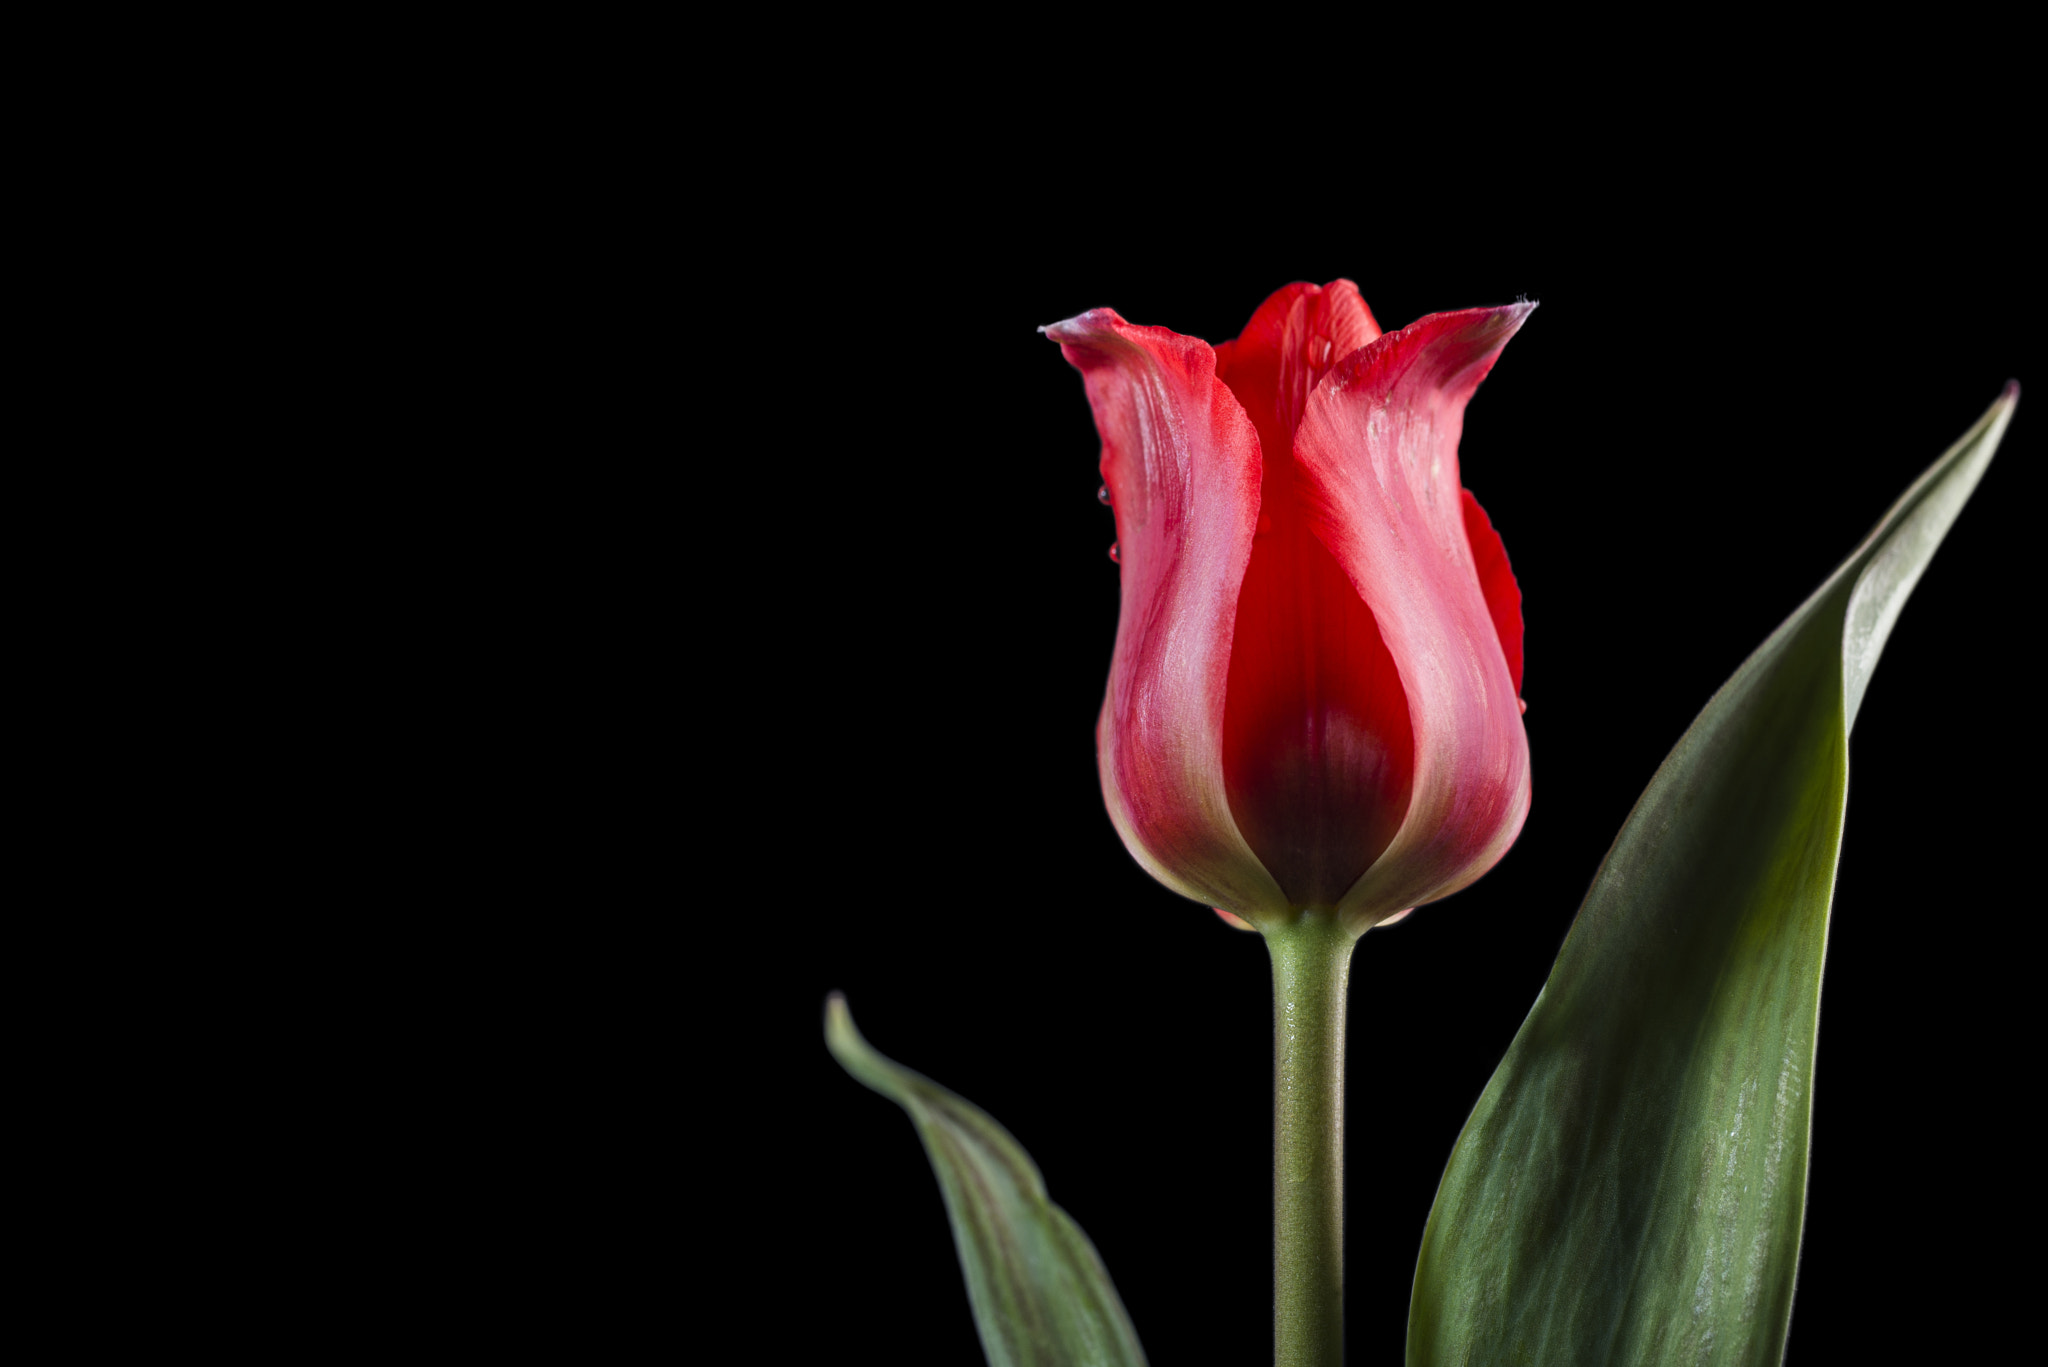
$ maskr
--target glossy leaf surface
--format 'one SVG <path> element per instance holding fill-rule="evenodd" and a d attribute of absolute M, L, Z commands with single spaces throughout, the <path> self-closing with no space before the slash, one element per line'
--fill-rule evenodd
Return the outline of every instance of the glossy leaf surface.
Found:
<path fill-rule="evenodd" d="M 1407 1343 L 1410 1367 L 1779 1363 L 1786 1340 L 1802 1229 L 1820 987 L 1846 794 L 1848 733 L 1896 615 L 1989 462 L 2017 399 L 2014 386 L 1901 498 L 1851 557 L 1753 654 L 1711 700 L 1652 778 L 1595 878 L 1547 983 L 1461 1133 L 1438 1191 L 1417 1267 Z"/>
<path fill-rule="evenodd" d="M 1024 1149 L 986 1113 L 938 1085 L 877 1053 L 856 1030 L 843 997 L 835 993 L 827 1003 L 826 1038 L 833 1055 L 854 1078 L 902 1106 L 914 1123 L 941 1186 L 973 1310 L 990 1367 L 1144 1367 L 1144 1354 L 1105 1267 L 1081 1228 L 1047 1197 L 1041 1176 Z M 887 1360 L 886 1345 L 873 1345 Z"/>

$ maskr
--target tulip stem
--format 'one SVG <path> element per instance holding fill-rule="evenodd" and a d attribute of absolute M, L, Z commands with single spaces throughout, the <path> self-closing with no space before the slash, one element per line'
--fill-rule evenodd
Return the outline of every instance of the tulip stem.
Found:
<path fill-rule="evenodd" d="M 1346 1004 L 1350 958 L 1356 937 L 1328 913 L 1308 912 L 1290 924 L 1263 930 L 1273 966 L 1275 1035 L 1274 1216 L 1275 1355 L 1276 1367 L 1341 1367 L 1343 1360 L 1343 1111 Z"/>

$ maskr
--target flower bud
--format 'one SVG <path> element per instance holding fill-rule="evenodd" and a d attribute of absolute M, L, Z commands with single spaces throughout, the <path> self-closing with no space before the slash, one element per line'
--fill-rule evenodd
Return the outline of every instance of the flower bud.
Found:
<path fill-rule="evenodd" d="M 1116 518 L 1122 608 L 1096 746 L 1111 821 L 1138 862 L 1168 887 L 1254 925 L 1329 910 L 1357 932 L 1466 886 L 1498 861 L 1520 830 L 1530 803 L 1529 755 L 1519 699 L 1522 662 L 1520 595 L 1498 535 L 1459 477 L 1457 447 L 1465 404 L 1534 304 L 1436 314 L 1384 335 L 1349 280 L 1325 288 L 1295 283 L 1266 300 L 1238 340 L 1216 346 L 1098 309 L 1045 329 L 1082 375 L 1102 442 L 1101 472 Z"/>

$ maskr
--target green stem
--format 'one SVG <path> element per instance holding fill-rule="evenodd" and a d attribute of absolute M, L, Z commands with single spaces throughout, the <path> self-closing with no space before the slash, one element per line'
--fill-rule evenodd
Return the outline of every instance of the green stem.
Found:
<path fill-rule="evenodd" d="M 1341 1367 L 1343 1360 L 1343 1099 L 1346 1003 L 1349 965 L 1355 937 L 1327 913 L 1306 912 L 1292 924 L 1264 930 L 1273 966 L 1275 1027 L 1275 1148 L 1274 1211 L 1275 1359 L 1277 1367 Z"/>

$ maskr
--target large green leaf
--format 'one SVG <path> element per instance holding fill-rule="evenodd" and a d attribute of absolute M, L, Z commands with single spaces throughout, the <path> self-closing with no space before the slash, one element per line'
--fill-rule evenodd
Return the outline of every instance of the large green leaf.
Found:
<path fill-rule="evenodd" d="M 1784 1349 L 1803 1220 L 1815 1038 L 1829 913 L 1843 821 L 1848 732 L 1895 616 L 1990 460 L 2018 396 L 2010 386 L 1980 421 L 1908 490 L 1854 554 L 1740 668 L 1710 701 L 1650 781 L 1598 873 L 1543 990 L 1460 1135 L 1435 1200 L 1417 1268 L 1408 1334 L 1409 1367 L 1779 1363 Z"/>
<path fill-rule="evenodd" d="M 941 1186 L 984 1350 L 991 1367 L 1144 1367 L 1145 1357 L 1105 1267 L 1081 1228 L 1047 1197 L 1042 1178 L 1024 1149 L 983 1110 L 876 1052 L 856 1030 L 843 997 L 835 992 L 827 1002 L 826 1037 L 831 1052 L 854 1078 L 901 1105 L 912 1118 Z"/>

